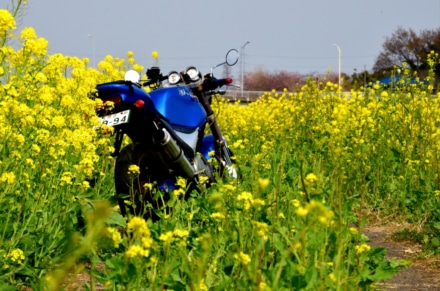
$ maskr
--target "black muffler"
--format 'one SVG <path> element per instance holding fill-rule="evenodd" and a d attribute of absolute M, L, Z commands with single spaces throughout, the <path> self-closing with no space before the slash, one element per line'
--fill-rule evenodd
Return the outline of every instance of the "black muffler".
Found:
<path fill-rule="evenodd" d="M 185 156 L 181 148 L 171 136 L 169 132 L 165 128 L 160 130 L 156 130 L 153 135 L 153 143 L 158 146 L 161 147 L 160 151 L 166 160 L 168 160 L 173 164 L 172 168 L 176 170 L 186 177 L 190 179 L 195 176 L 195 171 L 189 160 Z"/>

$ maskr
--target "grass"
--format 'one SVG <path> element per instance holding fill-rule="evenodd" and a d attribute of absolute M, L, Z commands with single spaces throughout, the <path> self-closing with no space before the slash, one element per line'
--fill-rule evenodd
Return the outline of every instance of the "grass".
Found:
<path fill-rule="evenodd" d="M 0 184 L 3 190 L 0 196 L 0 245 L 0 288 L 6 290 L 26 289 L 57 290 L 66 286 L 67 279 L 85 271 L 90 277 L 88 288 L 93 289 L 98 285 L 110 290 L 164 289 L 217 290 L 233 289 L 248 290 L 341 290 L 370 289 L 373 283 L 392 276 L 406 263 L 386 260 L 383 249 L 371 247 L 362 232 L 368 213 L 379 212 L 386 216 L 391 214 L 413 222 L 423 217 L 427 246 L 438 252 L 439 166 L 440 125 L 438 99 L 431 96 L 431 85 L 411 85 L 392 91 L 376 84 L 350 92 L 350 99 L 340 96 L 338 86 L 326 81 L 316 82 L 312 80 L 295 92 L 267 92 L 257 101 L 245 106 L 220 100 L 214 104 L 220 126 L 240 168 L 241 180 L 219 180 L 217 184 L 185 200 L 174 197 L 168 202 L 173 210 L 170 214 L 160 212 L 161 220 L 155 223 L 136 217 L 122 218 L 114 202 L 112 137 L 94 129 L 98 122 L 95 112 L 96 102 L 87 97 L 97 83 L 120 79 L 127 68 L 144 71 L 129 52 L 126 60 L 108 56 L 98 64 L 98 69 L 90 68 L 88 59 L 47 54 L 47 42 L 29 28 L 14 37 L 14 23 L 5 10 L 0 10 L 1 51 L 0 58 Z"/>

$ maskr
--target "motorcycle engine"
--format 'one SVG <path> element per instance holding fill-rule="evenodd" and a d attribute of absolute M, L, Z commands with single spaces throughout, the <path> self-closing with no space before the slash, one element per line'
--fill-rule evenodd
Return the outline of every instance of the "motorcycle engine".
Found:
<path fill-rule="evenodd" d="M 210 182 L 215 181 L 215 179 L 213 173 L 213 167 L 211 163 L 209 163 L 203 155 L 199 153 L 197 153 L 194 159 L 194 167 L 198 176 L 203 176 L 208 177 Z"/>

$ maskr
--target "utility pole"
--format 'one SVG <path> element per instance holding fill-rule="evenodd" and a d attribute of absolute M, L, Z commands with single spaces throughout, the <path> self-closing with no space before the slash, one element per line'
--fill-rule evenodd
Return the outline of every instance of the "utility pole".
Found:
<path fill-rule="evenodd" d="M 243 99 L 244 82 L 244 49 L 246 45 L 250 43 L 248 40 L 247 42 L 242 45 L 241 50 L 241 96 Z"/>
<path fill-rule="evenodd" d="M 336 44 L 333 45 L 336 46 L 336 47 L 338 51 L 338 91 L 340 91 L 341 83 L 341 48 Z"/>

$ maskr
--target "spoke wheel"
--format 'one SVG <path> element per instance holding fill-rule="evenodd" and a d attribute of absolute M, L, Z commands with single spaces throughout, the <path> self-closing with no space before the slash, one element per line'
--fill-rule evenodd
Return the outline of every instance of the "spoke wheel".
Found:
<path fill-rule="evenodd" d="M 129 213 L 138 216 L 142 216 L 147 219 L 152 217 L 153 221 L 160 219 L 153 209 L 161 209 L 169 198 L 168 194 L 159 191 L 158 182 L 167 179 L 166 171 L 158 167 L 159 163 L 155 158 L 154 152 L 144 149 L 141 144 L 130 144 L 122 149 L 116 161 L 115 170 L 115 185 L 118 202 L 122 215 L 125 216 Z M 139 174 L 130 173 L 130 166 L 135 165 L 139 167 Z"/>

